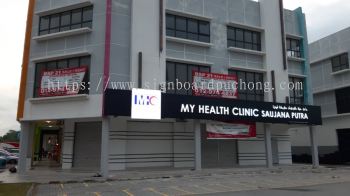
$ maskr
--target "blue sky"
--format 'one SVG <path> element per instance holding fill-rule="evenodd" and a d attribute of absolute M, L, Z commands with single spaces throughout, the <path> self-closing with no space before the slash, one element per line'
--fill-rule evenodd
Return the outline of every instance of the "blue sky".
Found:
<path fill-rule="evenodd" d="M 1 61 L 0 66 L 1 70 L 0 75 L 0 135 L 2 135 L 10 129 L 19 130 L 19 124 L 15 121 L 16 115 L 18 91 L 20 78 L 20 69 L 22 57 L 25 29 L 26 16 L 28 0 L 5 0 L 1 2 L 0 11 L 0 57 Z M 294 9 L 301 6 L 306 14 L 308 30 L 309 40 L 311 42 L 350 26 L 350 2 L 347 0 L 284 0 L 285 8 L 290 9 Z"/>

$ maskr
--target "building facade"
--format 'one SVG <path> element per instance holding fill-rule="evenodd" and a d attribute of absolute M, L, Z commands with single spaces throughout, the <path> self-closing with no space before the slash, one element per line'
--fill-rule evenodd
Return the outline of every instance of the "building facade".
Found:
<path fill-rule="evenodd" d="M 300 104 L 312 104 L 312 96 L 309 96 L 310 87 L 308 51 L 305 17 L 300 8 L 292 11 L 283 9 L 282 0 L 262 0 L 257 2 L 248 0 L 146 0 L 76 0 L 72 1 L 50 0 L 30 0 L 18 112 L 18 119 L 22 125 L 21 144 L 20 171 L 41 165 L 42 159 L 54 158 L 56 166 L 65 169 L 86 169 L 100 171 L 105 175 L 111 170 L 122 170 L 135 168 L 152 167 L 186 168 L 227 167 L 253 165 L 292 164 L 290 135 L 288 131 L 293 125 L 257 123 L 257 137 L 243 140 L 207 140 L 205 136 L 205 120 L 169 118 L 158 121 L 142 120 L 134 120 L 127 116 L 105 116 L 105 89 L 114 88 L 112 82 L 130 82 L 140 88 L 159 89 L 161 83 L 178 80 L 182 82 L 191 81 L 192 71 L 198 71 L 225 74 L 232 74 L 247 82 L 270 82 L 277 86 L 284 82 L 297 83 L 301 81 L 304 87 L 301 91 L 276 88 L 272 92 L 239 90 L 239 99 L 246 101 Z M 68 70 L 82 68 L 85 74 L 82 80 L 87 86 L 76 94 L 69 96 L 42 96 L 42 79 L 44 71 Z M 192 95 L 189 90 L 169 90 L 165 93 L 173 94 Z"/>
<path fill-rule="evenodd" d="M 347 28 L 314 42 L 309 45 L 310 51 L 310 56 L 312 79 L 312 84 L 314 103 L 322 107 L 322 115 L 324 126 L 317 127 L 318 143 L 319 147 L 320 161 L 326 163 L 343 163 L 349 161 L 349 136 L 350 132 L 349 130 L 350 124 L 348 120 L 350 120 L 349 115 L 350 109 L 349 105 L 350 81 L 349 62 L 350 40 L 350 28 Z M 309 145 L 308 137 L 302 129 L 292 130 L 293 146 L 293 154 L 301 161 L 307 161 L 307 156 L 309 152 L 307 148 Z"/>

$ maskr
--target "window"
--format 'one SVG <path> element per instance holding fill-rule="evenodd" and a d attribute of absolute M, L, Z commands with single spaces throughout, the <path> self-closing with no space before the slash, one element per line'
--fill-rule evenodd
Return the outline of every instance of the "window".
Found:
<path fill-rule="evenodd" d="M 302 54 L 300 42 L 300 40 L 295 39 L 287 38 L 287 54 L 290 58 L 291 57 L 301 58 L 302 57 L 301 53 Z"/>
<path fill-rule="evenodd" d="M 92 27 L 93 6 L 89 6 L 87 7 L 81 8 L 73 10 L 60 13 L 53 14 L 48 16 L 44 16 L 40 17 L 39 34 L 40 35 L 44 35 L 54 33 L 85 27 L 93 28 Z"/>
<path fill-rule="evenodd" d="M 228 47 L 234 47 L 252 50 L 261 51 L 261 36 L 260 32 L 257 32 L 243 29 L 234 27 L 227 27 L 227 41 Z"/>
<path fill-rule="evenodd" d="M 210 41 L 210 23 L 207 21 L 203 21 L 195 19 L 188 18 L 180 16 L 173 15 L 171 14 L 167 14 L 166 17 L 166 32 L 167 36 L 175 37 L 180 38 L 209 43 Z"/>
<path fill-rule="evenodd" d="M 289 79 L 289 83 L 290 82 L 288 87 L 290 92 L 290 104 L 304 104 L 304 81 L 302 78 L 290 77 Z"/>
<path fill-rule="evenodd" d="M 193 81 L 192 74 L 193 71 L 206 72 L 210 72 L 210 67 L 206 66 L 201 66 L 188 64 L 171 62 L 167 62 L 166 65 L 166 80 L 168 84 L 167 89 L 167 93 L 178 94 L 188 95 L 192 95 L 192 88 L 187 90 L 183 88 L 181 89 L 177 89 L 176 87 L 176 83 L 177 81 L 183 85 L 187 82 L 191 84 L 192 84 Z M 170 84 L 174 84 L 175 85 L 170 85 Z"/>
<path fill-rule="evenodd" d="M 337 110 L 338 114 L 350 113 L 350 87 L 346 87 L 348 88 L 339 89 L 335 91 L 336 99 Z"/>
<path fill-rule="evenodd" d="M 264 90 L 263 86 L 264 78 L 262 73 L 251 72 L 234 70 L 229 70 L 229 74 L 232 75 L 236 75 L 238 80 L 238 99 L 242 100 L 255 101 L 264 101 Z"/>
<path fill-rule="evenodd" d="M 348 53 L 344 53 L 344 54 L 334 57 L 331 59 L 332 65 L 332 71 L 335 72 L 347 69 L 349 69 L 349 66 Z"/>
<path fill-rule="evenodd" d="M 87 66 L 89 70 L 90 64 L 90 56 L 85 56 L 83 57 L 78 57 L 74 58 L 64 59 L 53 61 L 38 63 L 36 65 L 35 73 L 34 92 L 34 96 L 32 97 L 38 97 L 41 83 L 41 75 L 43 71 L 47 71 L 63 69 L 72 68 L 76 67 Z M 83 91 L 79 91 L 79 94 L 88 94 L 89 92 L 89 71 L 85 74 L 83 81 L 86 85 L 87 83 L 85 90 Z"/>

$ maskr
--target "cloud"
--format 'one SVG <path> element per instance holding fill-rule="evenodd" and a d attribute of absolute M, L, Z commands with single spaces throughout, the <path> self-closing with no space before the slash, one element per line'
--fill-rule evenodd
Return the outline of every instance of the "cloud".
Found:
<path fill-rule="evenodd" d="M 9 1 L 3 1 L 0 7 L 0 24 L 1 28 L 0 35 L 0 60 L 1 58 L 0 67 L 0 108 L 0 135 L 4 134 L 10 129 L 19 129 L 19 124 L 16 120 L 17 105 L 18 91 L 20 79 L 20 75 L 24 40 L 27 9 L 28 1 L 26 0 L 13 0 Z"/>
<path fill-rule="evenodd" d="M 348 0 L 284 0 L 284 4 L 287 9 L 294 9 L 298 7 L 302 7 L 304 12 L 306 15 L 306 19 L 308 31 L 309 43 L 320 39 L 350 26 L 350 20 L 346 20 L 350 17 L 350 4 Z"/>

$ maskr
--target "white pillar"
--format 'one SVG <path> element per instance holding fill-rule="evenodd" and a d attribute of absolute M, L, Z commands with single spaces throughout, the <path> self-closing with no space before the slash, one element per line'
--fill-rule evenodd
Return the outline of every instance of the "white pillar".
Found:
<path fill-rule="evenodd" d="M 312 126 L 309 127 L 310 132 L 311 148 L 312 159 L 312 163 L 314 168 L 318 168 L 319 167 L 319 163 L 318 148 L 316 137 L 316 131 L 314 127 Z"/>
<path fill-rule="evenodd" d="M 30 122 L 21 122 L 20 143 L 19 156 L 18 171 L 20 174 L 24 174 L 27 170 L 27 165 L 30 163 L 27 163 L 27 157 L 29 148 L 28 143 L 29 145 L 30 127 Z"/>
<path fill-rule="evenodd" d="M 270 126 L 265 124 L 264 125 L 265 144 L 266 160 L 266 165 L 268 168 L 272 168 L 273 166 L 272 149 L 271 137 L 271 133 Z"/>
<path fill-rule="evenodd" d="M 103 118 L 102 120 L 102 124 L 101 143 L 101 155 L 100 170 L 100 174 L 104 177 L 108 177 L 109 173 L 109 135 L 110 123 L 110 119 L 108 118 Z"/>
<path fill-rule="evenodd" d="M 194 120 L 194 134 L 195 152 L 195 170 L 200 170 L 202 169 L 201 162 L 201 134 L 200 121 L 198 120 Z"/>

